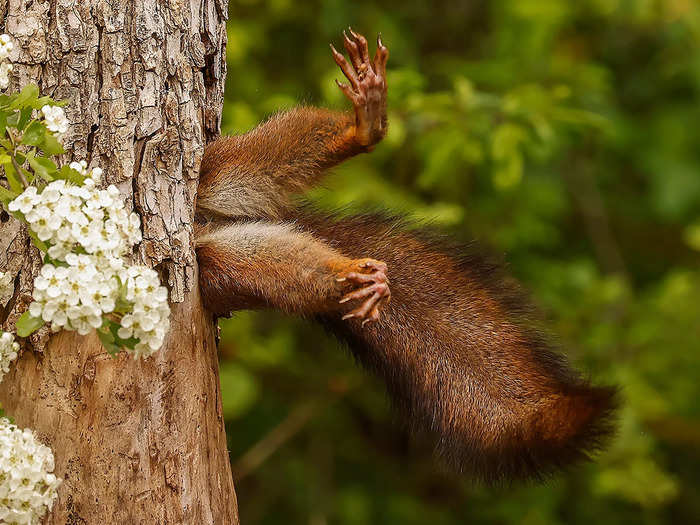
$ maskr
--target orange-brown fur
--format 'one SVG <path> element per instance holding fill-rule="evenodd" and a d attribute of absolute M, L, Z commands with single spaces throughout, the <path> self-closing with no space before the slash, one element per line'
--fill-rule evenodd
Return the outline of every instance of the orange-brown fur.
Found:
<path fill-rule="evenodd" d="M 520 290 L 501 269 L 470 247 L 454 245 L 434 233 L 412 227 L 400 219 L 374 215 L 340 218 L 291 207 L 288 197 L 314 184 L 326 169 L 357 153 L 368 150 L 385 135 L 386 126 L 384 66 L 388 54 L 380 43 L 374 63 L 367 62 L 366 41 L 355 35 L 345 41 L 354 69 L 334 50 L 335 58 L 352 84 L 341 87 L 355 105 L 355 116 L 303 107 L 276 116 L 246 135 L 221 139 L 206 150 L 199 187 L 198 214 L 202 226 L 197 235 L 200 282 L 205 303 L 217 316 L 242 308 L 274 308 L 317 319 L 347 343 L 359 362 L 386 382 L 389 393 L 410 429 L 433 436 L 438 452 L 455 466 L 486 480 L 538 478 L 564 467 L 596 450 L 612 430 L 611 419 L 615 405 L 615 390 L 591 385 L 572 370 L 540 333 Z M 373 283 L 378 292 L 366 309 L 354 308 L 354 318 L 344 319 L 358 301 L 340 304 L 340 297 Z M 366 256 L 387 263 L 392 297 L 390 302 L 382 262 L 372 270 L 363 265 Z M 356 75 L 361 61 L 375 73 L 361 78 Z M 363 282 L 356 274 L 371 274 L 372 283 Z"/>
<path fill-rule="evenodd" d="M 340 321 L 337 315 L 320 315 L 316 317 L 348 344 L 357 358 L 366 368 L 383 378 L 407 425 L 417 432 L 433 435 L 439 453 L 453 465 L 487 480 L 515 479 L 542 477 L 595 451 L 612 430 L 611 418 L 615 404 L 615 389 L 593 387 L 572 370 L 540 333 L 524 296 L 498 265 L 485 258 L 472 246 L 455 246 L 435 232 L 413 229 L 400 219 L 374 215 L 342 218 L 300 211 L 294 214 L 301 226 L 353 258 L 361 254 L 385 261 L 388 266 L 393 300 L 383 307 L 379 321 L 365 326 Z"/>
<path fill-rule="evenodd" d="M 354 121 L 351 115 L 322 109 L 303 107 L 273 116 L 265 123 L 245 135 L 221 138 L 209 146 L 202 161 L 197 205 L 200 212 L 229 217 L 278 217 L 279 211 L 287 205 L 289 194 L 302 192 L 314 184 L 323 172 L 345 159 L 367 149 L 354 140 Z"/>
<path fill-rule="evenodd" d="M 244 309 L 278 308 L 290 314 L 309 315 L 341 312 L 340 298 L 349 291 L 350 282 L 337 280 L 353 272 L 366 272 L 358 266 L 368 259 L 352 260 L 291 222 L 273 222 L 266 220 L 249 220 L 226 224 L 200 230 L 196 240 L 202 295 L 209 310 L 218 315 L 226 315 L 232 311 Z"/>

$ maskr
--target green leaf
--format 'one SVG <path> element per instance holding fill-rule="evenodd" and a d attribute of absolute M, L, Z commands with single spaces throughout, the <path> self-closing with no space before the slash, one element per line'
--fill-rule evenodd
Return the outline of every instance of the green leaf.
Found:
<path fill-rule="evenodd" d="M 100 329 L 96 330 L 98 336 L 103 346 L 108 352 L 112 357 L 117 357 L 116 356 L 120 351 L 120 347 L 115 343 L 115 339 L 109 327 L 110 321 L 106 321 Z"/>
<path fill-rule="evenodd" d="M 133 349 L 139 341 L 137 338 L 132 337 L 127 339 L 123 339 L 118 336 L 119 324 L 109 319 L 105 319 L 101 328 L 97 330 L 98 335 L 105 349 L 114 357 L 124 348 Z"/>
<path fill-rule="evenodd" d="M 10 186 L 11 190 L 18 194 L 23 192 L 24 188 L 18 177 L 17 173 L 11 161 L 2 164 L 4 168 L 6 177 Z"/>
<path fill-rule="evenodd" d="M 50 173 L 55 173 L 58 169 L 55 163 L 51 159 L 41 156 L 34 156 L 34 160 L 41 165 Z"/>
<path fill-rule="evenodd" d="M 122 289 L 120 295 L 117 299 L 115 303 L 115 312 L 123 314 L 132 311 L 134 304 L 124 299 L 123 297 L 125 293 L 125 286 L 122 285 Z"/>
<path fill-rule="evenodd" d="M 64 106 L 66 102 L 58 102 L 54 101 L 51 97 L 47 96 L 42 96 L 35 101 L 33 105 L 34 109 L 40 110 L 43 106 L 47 105 L 54 106 Z"/>
<path fill-rule="evenodd" d="M 1 185 L 0 186 L 0 199 L 4 201 L 7 200 L 8 202 L 15 199 L 18 195 L 18 194 L 8 189 Z"/>
<path fill-rule="evenodd" d="M 30 84 L 26 85 L 9 106 L 14 109 L 23 108 L 26 106 L 34 107 L 34 105 L 38 99 L 39 93 L 39 87 L 35 84 Z"/>
<path fill-rule="evenodd" d="M 48 253 L 45 253 L 44 257 L 43 258 L 43 264 L 50 264 L 57 267 L 60 266 L 65 267 L 69 267 L 68 263 L 64 261 L 57 260 L 50 257 Z"/>
<path fill-rule="evenodd" d="M 15 199 L 17 195 L 13 192 L 1 185 L 0 186 L 0 201 L 4 206 L 7 211 L 10 202 Z"/>
<path fill-rule="evenodd" d="M 33 121 L 27 128 L 24 132 L 22 138 L 21 143 L 32 146 L 41 146 L 45 139 L 46 133 L 46 128 L 41 122 L 37 121 Z"/>
<path fill-rule="evenodd" d="M 43 144 L 40 149 L 45 153 L 50 156 L 54 155 L 58 155 L 64 153 L 65 151 L 62 145 L 51 132 L 47 129 L 45 129 L 45 134 Z"/>
<path fill-rule="evenodd" d="M 54 179 L 53 175 L 57 172 L 57 168 L 54 162 L 47 158 L 39 156 L 40 157 L 29 157 L 28 160 L 30 165 L 37 175 L 41 177 L 48 182 L 50 182 Z"/>
<path fill-rule="evenodd" d="M 17 127 L 20 131 L 24 129 L 27 124 L 31 119 L 31 116 L 33 111 L 33 107 L 25 107 L 20 111 L 20 115 Z"/>
<path fill-rule="evenodd" d="M 85 179 L 85 177 L 75 170 L 71 168 L 67 165 L 63 165 L 60 170 L 57 171 L 54 176 L 55 179 L 60 179 L 68 181 L 78 185 L 82 185 Z"/>
<path fill-rule="evenodd" d="M 13 127 L 17 127 L 18 125 L 19 120 L 21 116 L 20 112 L 16 111 L 13 111 L 12 113 L 7 116 L 7 126 Z"/>
<path fill-rule="evenodd" d="M 7 124 L 8 112 L 1 110 L 0 111 L 0 137 L 4 137 L 5 136 L 6 128 Z"/>
<path fill-rule="evenodd" d="M 28 336 L 40 328 L 44 323 L 43 319 L 39 318 L 32 317 L 28 310 L 21 315 L 16 324 L 17 331 L 17 335 L 21 337 L 26 337 Z"/>
<path fill-rule="evenodd" d="M 141 341 L 137 338 L 133 337 L 131 337 L 127 339 L 123 339 L 117 336 L 115 338 L 118 344 L 119 344 L 123 347 L 128 349 L 133 350 L 138 342 Z"/>
<path fill-rule="evenodd" d="M 139 341 L 139 338 L 131 337 L 127 339 L 123 339 L 118 336 L 118 332 L 120 325 L 112 321 L 110 321 L 109 327 L 111 331 L 115 341 L 120 347 L 124 347 L 133 350 L 135 346 Z"/>
<path fill-rule="evenodd" d="M 1 405 L 0 408 L 0 417 L 6 418 L 10 423 L 11 424 L 16 424 L 15 420 L 11 417 L 7 415 Z"/>

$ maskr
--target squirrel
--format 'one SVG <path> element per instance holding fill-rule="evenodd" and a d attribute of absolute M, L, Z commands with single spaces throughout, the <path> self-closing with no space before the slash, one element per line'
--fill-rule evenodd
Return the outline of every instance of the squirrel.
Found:
<path fill-rule="evenodd" d="M 349 60 L 331 45 L 332 56 L 349 83 L 335 82 L 355 108 L 350 114 L 303 106 L 274 116 L 246 134 L 217 139 L 206 148 L 201 165 L 197 202 L 196 250 L 199 266 L 199 283 L 205 307 L 218 317 L 236 310 L 273 308 L 317 320 L 348 344 L 357 361 L 386 382 L 388 393 L 410 430 L 433 438 L 438 454 L 457 470 L 487 482 L 543 479 L 599 450 L 613 432 L 617 395 L 615 387 L 594 386 L 569 367 L 564 358 L 533 323 L 529 303 L 513 279 L 471 245 L 461 246 L 402 218 L 370 213 L 349 218 L 316 212 L 293 204 L 292 197 L 315 185 L 328 170 L 352 156 L 373 150 L 387 132 L 386 65 L 389 53 L 378 36 L 376 54 L 371 59 L 366 38 L 350 29 L 343 41 Z"/>

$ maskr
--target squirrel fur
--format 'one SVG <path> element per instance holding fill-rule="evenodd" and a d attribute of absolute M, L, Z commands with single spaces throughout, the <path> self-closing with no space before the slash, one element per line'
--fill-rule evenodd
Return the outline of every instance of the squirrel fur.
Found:
<path fill-rule="evenodd" d="M 333 56 L 350 84 L 337 84 L 354 105 L 354 114 L 304 107 L 278 114 L 247 134 L 219 139 L 206 149 L 201 168 L 197 205 L 198 223 L 196 238 L 200 285 L 205 305 L 217 316 L 227 315 L 233 310 L 274 308 L 317 320 L 348 344 L 359 363 L 385 381 L 391 399 L 412 431 L 433 437 L 438 453 L 456 469 L 487 481 L 541 479 L 597 451 L 612 433 L 616 398 L 615 388 L 594 386 L 568 366 L 565 359 L 538 330 L 525 295 L 499 265 L 482 256 L 474 246 L 460 246 L 431 231 L 412 226 L 406 219 L 377 214 L 343 217 L 316 212 L 293 205 L 291 197 L 314 185 L 327 170 L 353 155 L 372 150 L 387 132 L 385 67 L 389 52 L 378 38 L 376 55 L 370 60 L 366 38 L 351 31 L 343 40 L 350 61 L 332 47 Z"/>

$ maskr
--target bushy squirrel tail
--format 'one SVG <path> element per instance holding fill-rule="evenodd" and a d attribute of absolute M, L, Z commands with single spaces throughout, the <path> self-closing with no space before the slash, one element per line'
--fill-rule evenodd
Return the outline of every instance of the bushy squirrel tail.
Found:
<path fill-rule="evenodd" d="M 536 327 L 529 304 L 518 287 L 499 266 L 477 252 L 474 246 L 455 246 L 429 231 L 412 228 L 400 219 L 377 215 L 342 218 L 301 210 L 293 215 L 296 222 L 350 257 L 370 257 L 387 262 L 392 296 L 391 302 L 383 308 L 379 321 L 362 327 L 359 322 L 342 321 L 334 317 L 323 317 L 319 320 L 343 340 L 347 342 L 358 362 L 385 381 L 388 391 L 403 420 L 414 432 L 431 436 L 440 455 L 456 470 L 467 472 L 487 482 L 543 478 L 588 456 L 605 444 L 614 429 L 613 418 L 617 400 L 615 388 L 594 386 L 575 372 Z"/>

